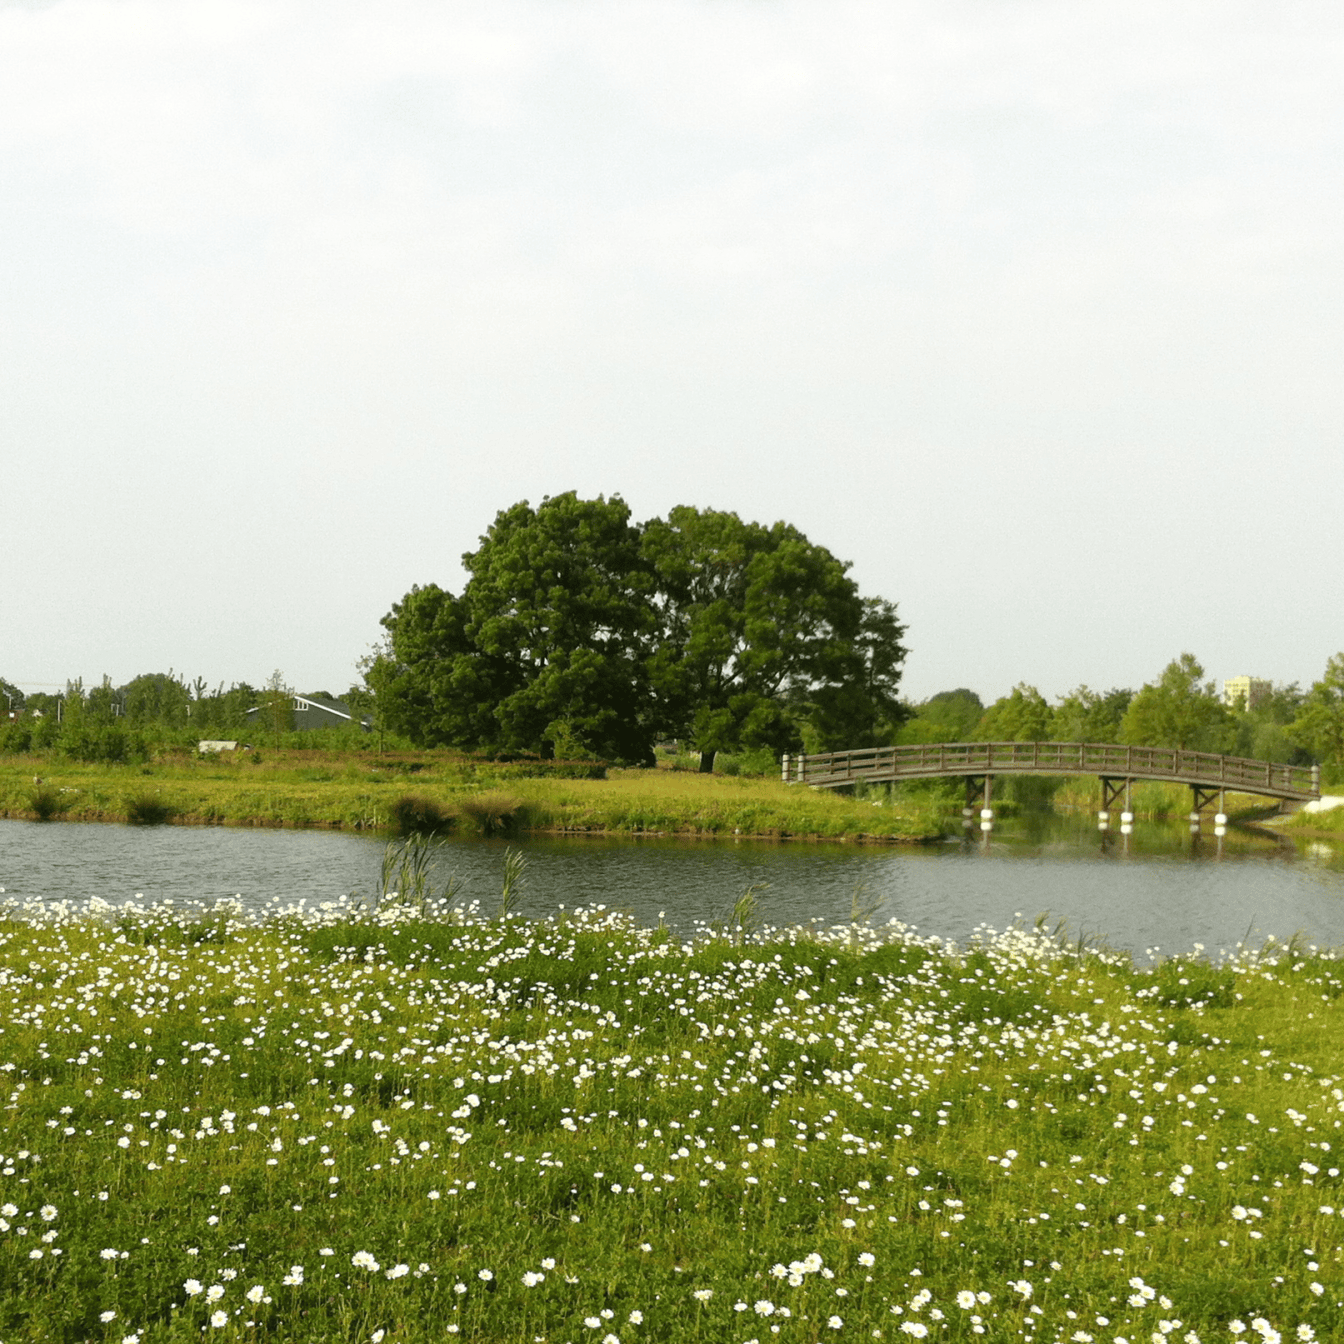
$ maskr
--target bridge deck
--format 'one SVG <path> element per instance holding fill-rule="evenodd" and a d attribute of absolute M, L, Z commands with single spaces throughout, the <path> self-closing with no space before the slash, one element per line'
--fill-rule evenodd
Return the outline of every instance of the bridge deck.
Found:
<path fill-rule="evenodd" d="M 1092 774 L 1115 779 L 1145 779 L 1214 787 L 1290 800 L 1313 800 L 1320 797 L 1319 769 L 1168 748 L 1087 743 L 1030 742 L 928 744 L 855 750 L 786 757 L 782 776 L 787 782 L 837 788 L 860 781 L 877 782 L 944 776 L 1016 774 L 1067 775 Z"/>

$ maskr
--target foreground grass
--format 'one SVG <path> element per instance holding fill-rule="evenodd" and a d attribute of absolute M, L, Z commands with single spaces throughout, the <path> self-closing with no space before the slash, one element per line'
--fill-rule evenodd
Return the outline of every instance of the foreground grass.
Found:
<path fill-rule="evenodd" d="M 1149 970 L 1017 930 L 959 950 L 900 928 L 713 933 L 682 941 L 596 911 L 541 922 L 334 908 L 247 927 L 223 913 L 101 909 L 86 913 L 14 911 L 1 927 L 0 1339 L 15 1341 L 262 1339 L 348 1341 L 795 1341 L 909 1338 L 1070 1341 L 1339 1339 L 1344 1333 L 1339 1016 L 1344 964 L 1298 947 L 1274 949 L 1221 966 L 1182 958 Z"/>
<path fill-rule="evenodd" d="M 260 764 L 249 754 L 198 759 L 182 756 L 143 766 L 100 766 L 28 757 L 0 757 L 0 816 L 35 817 L 46 798 L 52 819 L 103 821 L 166 820 L 190 824 L 286 825 L 362 829 L 390 828 L 402 799 L 427 800 L 443 812 L 449 827 L 468 833 L 565 831 L 713 836 L 735 835 L 916 840 L 939 834 L 938 808 L 919 800 L 889 806 L 782 783 L 775 779 L 657 770 L 610 770 L 607 780 L 528 778 L 525 767 L 476 762 L 437 752 L 396 755 L 289 751 L 262 754 Z"/>

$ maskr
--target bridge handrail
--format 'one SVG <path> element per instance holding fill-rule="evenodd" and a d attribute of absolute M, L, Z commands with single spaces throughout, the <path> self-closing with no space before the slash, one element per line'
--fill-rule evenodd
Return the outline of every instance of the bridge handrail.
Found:
<path fill-rule="evenodd" d="M 1245 791 L 1319 797 L 1319 767 L 1291 765 L 1173 748 L 1096 743 L 1039 741 L 1033 742 L 978 742 L 919 744 L 799 755 L 787 758 L 784 776 L 786 781 L 829 786 L 878 777 L 886 779 L 1003 772 L 1018 773 L 1089 774 L 1121 778 L 1155 778 L 1239 788 Z"/>

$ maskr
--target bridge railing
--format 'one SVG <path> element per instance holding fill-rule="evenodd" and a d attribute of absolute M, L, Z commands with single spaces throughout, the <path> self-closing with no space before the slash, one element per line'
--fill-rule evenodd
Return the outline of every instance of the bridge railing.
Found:
<path fill-rule="evenodd" d="M 907 778 L 1004 773 L 1089 774 L 1119 778 L 1145 778 L 1217 786 L 1284 797 L 1318 798 L 1320 773 L 1316 767 L 1298 766 L 1170 748 L 1070 742 L 980 742 L 913 745 L 791 756 L 784 767 L 785 780 L 830 788 L 867 779 L 875 782 Z"/>

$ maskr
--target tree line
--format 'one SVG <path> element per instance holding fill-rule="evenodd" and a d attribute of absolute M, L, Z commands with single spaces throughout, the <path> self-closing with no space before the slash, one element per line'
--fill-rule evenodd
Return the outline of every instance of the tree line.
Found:
<path fill-rule="evenodd" d="M 899 698 L 905 631 L 893 602 L 860 593 L 847 564 L 788 524 L 745 522 L 734 513 L 684 506 L 639 524 L 619 496 L 586 500 L 571 492 L 502 510 L 463 563 L 470 577 L 457 595 L 433 583 L 413 587 L 382 620 L 385 640 L 362 664 L 365 682 L 341 697 L 356 716 L 372 712 L 379 732 L 398 745 L 453 748 L 497 757 L 519 754 L 649 765 L 661 740 L 698 753 L 706 771 L 720 752 L 792 752 L 944 741 L 1087 741 L 1175 747 L 1344 770 L 1344 653 L 1336 654 L 1310 689 L 1276 683 L 1252 704 L 1225 704 L 1195 656 L 1184 652 L 1138 690 L 1078 688 L 1053 703 L 1026 682 L 987 706 L 968 688 L 945 691 L 914 705 Z M 69 684 L 64 695 L 28 695 L 0 677 L 0 695 L 18 716 L 0 725 L 0 752 L 55 751 L 94 762 L 143 758 L 155 747 L 262 734 L 278 742 L 291 722 L 292 695 L 278 672 L 263 686 L 193 683 L 171 672 L 140 675 L 122 686 Z"/>
<path fill-rule="evenodd" d="M 1344 652 L 1329 658 L 1323 677 L 1304 691 L 1297 683 L 1275 684 L 1252 704 L 1226 704 L 1194 655 L 1184 652 L 1141 688 L 1097 691 L 1082 685 L 1051 705 L 1036 687 L 1022 683 L 987 707 L 973 691 L 961 688 L 940 693 L 917 705 L 896 735 L 896 742 L 1055 740 L 1173 747 L 1294 764 L 1318 763 L 1344 769 Z"/>
<path fill-rule="evenodd" d="M 278 671 L 261 688 L 242 681 L 212 689 L 201 677 L 191 681 L 172 671 L 165 673 L 146 673 L 115 687 L 107 677 L 96 687 L 86 688 L 81 680 L 70 681 L 63 692 L 25 694 L 15 685 L 0 677 L 0 708 L 8 712 L 0 720 L 0 753 L 53 752 L 81 761 L 117 763 L 147 759 L 154 751 L 173 747 L 194 748 L 201 739 L 265 739 L 276 743 L 291 731 L 294 694 Z M 357 712 L 372 700 L 370 693 L 361 686 L 343 697 Z M 326 693 L 314 693 L 314 698 L 331 699 Z"/>

